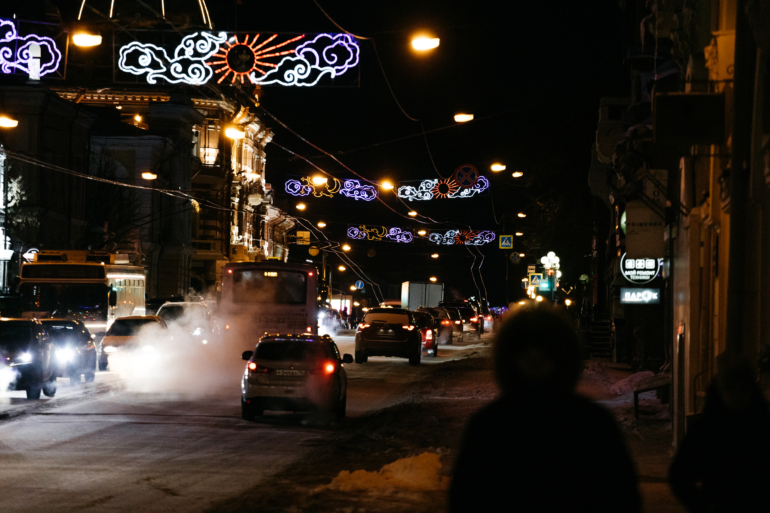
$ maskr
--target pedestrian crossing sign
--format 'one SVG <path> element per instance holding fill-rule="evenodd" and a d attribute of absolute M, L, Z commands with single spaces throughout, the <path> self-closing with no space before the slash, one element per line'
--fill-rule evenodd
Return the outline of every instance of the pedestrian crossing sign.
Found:
<path fill-rule="evenodd" d="M 529 274 L 529 285 L 535 287 L 540 287 L 543 282 L 543 274 L 541 273 L 531 273 L 533 274 Z"/>
<path fill-rule="evenodd" d="M 499 245 L 500 249 L 512 249 L 513 243 L 513 236 L 511 235 L 500 235 L 499 241 Z"/>

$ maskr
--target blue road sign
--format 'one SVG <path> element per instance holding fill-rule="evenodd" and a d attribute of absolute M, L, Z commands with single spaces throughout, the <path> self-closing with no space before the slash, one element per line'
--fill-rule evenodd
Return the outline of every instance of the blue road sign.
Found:
<path fill-rule="evenodd" d="M 542 273 L 533 273 L 529 274 L 529 285 L 535 287 L 540 287 L 543 280 L 544 282 Z"/>
<path fill-rule="evenodd" d="M 355 282 L 355 287 L 359 290 L 363 289 L 365 285 L 365 283 L 361 280 L 359 280 Z"/>
<path fill-rule="evenodd" d="M 499 248 L 502 249 L 512 249 L 513 243 L 512 245 L 513 239 L 514 238 L 510 235 L 500 235 L 499 242 Z"/>

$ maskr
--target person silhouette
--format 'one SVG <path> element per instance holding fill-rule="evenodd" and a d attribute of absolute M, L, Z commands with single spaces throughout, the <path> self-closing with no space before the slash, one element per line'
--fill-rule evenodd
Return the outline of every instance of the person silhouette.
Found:
<path fill-rule="evenodd" d="M 719 363 L 720 371 L 708 388 L 702 417 L 694 423 L 680 443 L 669 471 L 669 483 L 674 494 L 690 512 L 767 512 L 770 508 L 770 492 L 767 485 L 770 480 L 770 407 L 757 382 L 753 367 L 743 358 L 726 355 Z"/>
<path fill-rule="evenodd" d="M 547 304 L 533 302 L 514 309 L 504 320 L 494 342 L 494 371 L 501 393 L 497 399 L 474 415 L 467 424 L 456 461 L 448 497 L 450 513 L 483 511 L 604 512 L 637 512 L 641 510 L 641 500 L 636 481 L 635 469 L 621 433 L 609 412 L 574 392 L 583 367 L 579 343 L 572 322 L 566 314 Z"/>

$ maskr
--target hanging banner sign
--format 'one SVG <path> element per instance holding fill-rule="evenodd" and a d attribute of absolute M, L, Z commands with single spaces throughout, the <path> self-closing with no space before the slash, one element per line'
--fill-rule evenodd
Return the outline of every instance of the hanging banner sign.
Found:
<path fill-rule="evenodd" d="M 474 185 L 468 188 L 463 188 L 453 179 L 442 179 L 424 180 L 420 182 L 401 182 L 405 184 L 414 183 L 418 185 L 400 185 L 397 192 L 399 198 L 418 201 L 427 201 L 435 199 L 446 199 L 469 198 L 481 193 L 489 188 L 489 182 L 487 178 L 480 175 Z"/>
<path fill-rule="evenodd" d="M 620 304 L 660 304 L 660 289 L 622 288 L 621 287 Z"/>
<path fill-rule="evenodd" d="M 63 31 L 58 24 L 31 22 L 20 20 L 0 19 L 0 73 L 25 75 L 34 80 L 44 77 L 64 78 L 64 72 L 62 64 L 62 56 L 66 51 L 68 33 Z"/>
<path fill-rule="evenodd" d="M 414 239 L 413 233 L 409 230 L 396 227 L 375 226 L 363 225 L 356 225 L 348 227 L 347 234 L 348 238 L 359 240 L 366 240 L 379 241 L 384 239 L 401 243 L 411 243 Z"/>
<path fill-rule="evenodd" d="M 622 275 L 630 282 L 637 284 L 644 284 L 650 282 L 657 277 L 662 266 L 662 258 L 658 259 L 652 258 L 628 258 L 624 252 L 620 263 Z"/>
<path fill-rule="evenodd" d="M 477 246 L 493 242 L 496 238 L 495 232 L 489 231 L 459 230 L 448 230 L 446 231 L 434 231 L 429 234 L 429 241 L 436 244 L 443 245 L 473 245 Z"/>
<path fill-rule="evenodd" d="M 167 31 L 133 31 L 129 34 L 115 32 L 115 46 L 117 67 L 116 81 L 200 85 L 211 83 L 226 85 L 239 84 L 272 85 L 308 87 L 317 85 L 330 86 L 357 86 L 360 44 L 349 34 L 318 34 L 242 33 L 199 31 L 180 37 L 178 33 Z M 138 36 L 140 40 L 130 40 Z"/>
<path fill-rule="evenodd" d="M 314 184 L 311 177 L 304 177 L 299 180 L 293 179 L 287 180 L 285 184 L 285 191 L 292 196 L 301 197 L 312 195 L 317 198 L 326 197 L 330 198 L 338 194 L 357 200 L 371 201 L 377 198 L 378 193 L 375 186 L 366 184 L 362 185 L 359 180 L 350 179 L 341 181 L 334 178 L 328 179 L 324 184 Z"/>

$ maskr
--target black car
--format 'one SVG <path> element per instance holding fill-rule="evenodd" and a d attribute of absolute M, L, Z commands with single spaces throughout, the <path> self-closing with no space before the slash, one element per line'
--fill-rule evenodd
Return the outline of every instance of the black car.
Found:
<path fill-rule="evenodd" d="M 478 320 L 477 312 L 468 301 L 458 302 L 443 302 L 439 303 L 439 306 L 457 309 L 462 319 L 464 331 L 471 331 L 472 329 L 476 329 Z"/>
<path fill-rule="evenodd" d="M 433 308 L 429 307 L 419 307 L 416 312 L 424 312 L 431 315 L 434 320 L 434 328 L 437 338 L 438 343 L 447 345 L 451 345 L 453 341 L 455 329 L 454 326 L 454 322 L 446 308 L 438 307 Z"/>
<path fill-rule="evenodd" d="M 24 390 L 28 399 L 38 400 L 42 391 L 47 397 L 53 397 L 56 392 L 56 380 L 55 349 L 53 344 L 40 322 L 34 319 L 0 319 L 0 358 L 11 370 L 15 374 L 15 378 L 9 386 L 9 390 Z"/>
<path fill-rule="evenodd" d="M 412 313 L 407 309 L 384 308 L 373 308 L 366 312 L 363 320 L 359 323 L 355 338 L 355 363 L 366 363 L 369 356 L 383 356 L 409 358 L 409 365 L 419 365 L 421 357 L 421 335 Z"/>
<path fill-rule="evenodd" d="M 453 307 L 444 307 L 450 317 L 451 323 L 454 330 L 455 334 L 462 338 L 464 329 L 463 319 L 458 309 Z"/>
<path fill-rule="evenodd" d="M 95 378 L 95 373 L 97 357 L 97 351 L 92 337 L 86 326 L 80 320 L 60 319 L 45 319 L 41 321 L 55 347 L 57 370 L 57 376 L 70 378 L 70 384 L 80 384 L 82 374 L 86 382 L 93 382 Z"/>

